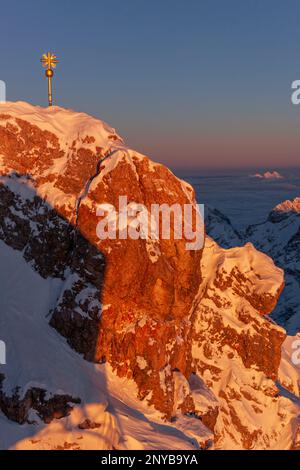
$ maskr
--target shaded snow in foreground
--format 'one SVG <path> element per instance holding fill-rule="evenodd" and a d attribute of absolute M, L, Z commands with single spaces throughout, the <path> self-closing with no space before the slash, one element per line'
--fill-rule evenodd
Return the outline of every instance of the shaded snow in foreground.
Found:
<path fill-rule="evenodd" d="M 82 399 L 82 405 L 76 406 L 69 417 L 54 421 L 49 425 L 45 425 L 33 412 L 30 419 L 38 421 L 35 425 L 12 423 L 0 412 L 0 449 L 15 448 L 54 448 L 65 443 L 73 448 L 109 449 L 113 447 L 128 449 L 194 449 L 198 447 L 191 431 L 182 432 L 170 424 L 164 424 L 159 413 L 136 398 L 137 391 L 135 385 L 132 381 L 117 378 L 108 366 L 91 364 L 84 360 L 68 346 L 65 340 L 53 329 L 49 326 L 47 315 L 55 303 L 63 286 L 62 281 L 57 279 L 44 280 L 27 264 L 20 253 L 7 246 L 1 240 L 0 245 L 1 268 L 0 273 L 0 338 L 7 343 L 7 364 L 0 367 L 0 372 L 5 374 L 4 390 L 8 395 L 16 385 L 20 386 L 22 395 L 29 388 L 34 386 L 44 388 L 51 394 L 69 394 Z M 81 430 L 77 426 L 87 419 L 102 426 L 94 429 Z"/>
<path fill-rule="evenodd" d="M 33 449 L 51 449 L 63 447 L 75 449 L 192 449 L 199 448 L 197 441 L 210 438 L 209 433 L 200 420 L 182 417 L 176 424 L 164 423 L 160 414 L 152 407 L 137 399 L 137 390 L 133 381 L 117 378 L 108 365 L 95 365 L 87 362 L 71 349 L 63 338 L 49 326 L 47 315 L 55 303 L 63 286 L 63 281 L 56 279 L 44 280 L 27 264 L 20 253 L 0 242 L 1 269 L 0 274 L 0 337 L 7 343 L 7 365 L 0 367 L 0 372 L 5 373 L 4 390 L 9 394 L 16 385 L 21 386 L 21 393 L 34 386 L 45 388 L 49 394 L 69 394 L 82 399 L 82 405 L 76 405 L 69 417 L 52 421 L 51 425 L 45 425 L 33 411 L 30 418 L 38 423 L 19 425 L 8 420 L 0 412 L 0 448 Z M 296 388 L 300 370 L 290 366 L 286 346 L 280 374 L 286 381 L 285 385 L 292 385 Z M 97 424 L 98 428 L 82 430 L 77 427 L 87 419 Z"/>

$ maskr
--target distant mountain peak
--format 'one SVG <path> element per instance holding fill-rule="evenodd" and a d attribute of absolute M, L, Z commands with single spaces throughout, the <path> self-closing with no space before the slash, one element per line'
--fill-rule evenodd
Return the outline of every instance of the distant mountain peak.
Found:
<path fill-rule="evenodd" d="M 277 171 L 266 171 L 268 172 L 261 173 L 257 173 L 253 175 L 249 175 L 254 178 L 270 180 L 275 179 L 281 179 L 284 177 Z"/>
<path fill-rule="evenodd" d="M 300 213 L 300 197 L 297 197 L 293 200 L 287 200 L 277 205 L 272 211 L 281 212 L 290 213 L 288 212 L 295 213 Z"/>

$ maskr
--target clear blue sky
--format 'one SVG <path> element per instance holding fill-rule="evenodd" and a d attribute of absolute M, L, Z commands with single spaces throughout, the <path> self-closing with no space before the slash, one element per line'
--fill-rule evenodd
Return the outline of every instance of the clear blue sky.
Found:
<path fill-rule="evenodd" d="M 0 55 L 1 59 L 0 79 L 7 81 L 8 100 L 24 100 L 46 106 L 46 84 L 39 60 L 41 54 L 49 49 L 53 50 L 61 60 L 55 76 L 55 103 L 87 112 L 103 119 L 116 128 L 130 145 L 160 161 L 175 167 L 265 166 L 269 168 L 299 164 L 300 107 L 292 106 L 290 99 L 292 80 L 300 79 L 300 2 L 295 0 L 159 0 L 51 0 L 11 0 L 1 3 Z"/>

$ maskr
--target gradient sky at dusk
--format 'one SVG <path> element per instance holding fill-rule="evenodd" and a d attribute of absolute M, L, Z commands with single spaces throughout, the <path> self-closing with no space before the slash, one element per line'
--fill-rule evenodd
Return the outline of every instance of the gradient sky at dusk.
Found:
<path fill-rule="evenodd" d="M 130 146 L 173 167 L 264 167 L 273 169 L 284 166 L 298 166 L 300 161 L 300 108 L 291 104 L 291 82 L 300 78 L 300 2 L 296 0 L 184 0 L 59 0 L 12 0 L 5 2 L 1 0 L 0 56 L 1 60 L 0 79 L 7 81 L 7 100 L 23 100 L 46 106 L 46 84 L 39 60 L 40 56 L 49 49 L 53 50 L 61 60 L 57 70 L 54 86 L 55 103 L 98 116 L 114 126 Z"/>

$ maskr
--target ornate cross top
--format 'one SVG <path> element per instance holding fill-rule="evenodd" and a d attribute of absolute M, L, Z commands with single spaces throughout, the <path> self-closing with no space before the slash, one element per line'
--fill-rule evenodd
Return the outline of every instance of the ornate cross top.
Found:
<path fill-rule="evenodd" d="M 50 69 L 55 68 L 58 62 L 57 57 L 53 54 L 49 52 L 47 54 L 43 54 L 41 61 L 44 67 Z"/>
<path fill-rule="evenodd" d="M 48 98 L 49 106 L 52 106 L 52 78 L 54 74 L 54 73 L 53 69 L 57 67 L 56 66 L 58 62 L 56 55 L 55 55 L 50 52 L 46 53 L 48 54 L 43 54 L 42 59 L 41 57 L 41 62 L 44 68 L 46 68 L 45 73 L 45 74 L 48 79 Z"/>

